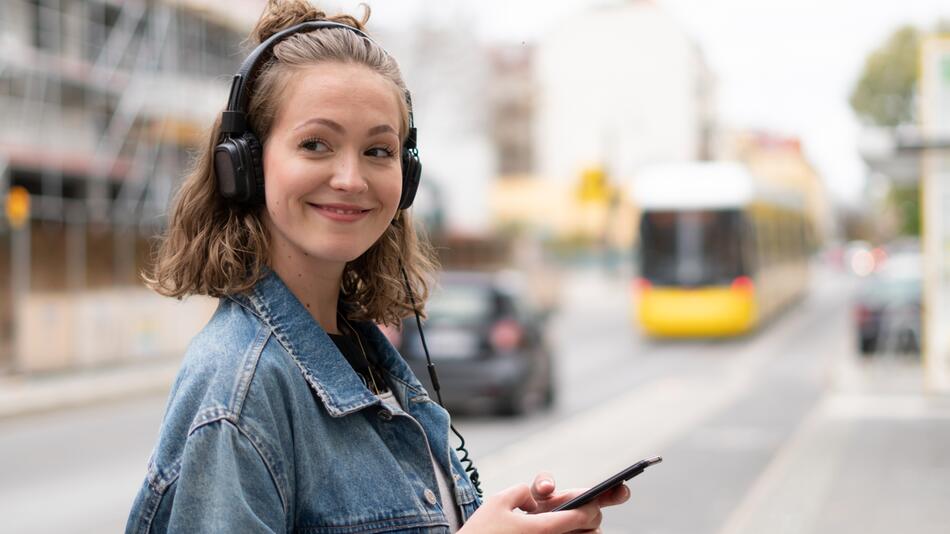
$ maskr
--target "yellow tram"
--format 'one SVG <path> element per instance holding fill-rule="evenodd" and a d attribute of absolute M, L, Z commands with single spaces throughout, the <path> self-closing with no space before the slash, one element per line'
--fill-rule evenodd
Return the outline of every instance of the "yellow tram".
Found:
<path fill-rule="evenodd" d="M 727 162 L 660 164 L 647 168 L 635 179 L 633 195 L 641 213 L 639 224 L 638 275 L 634 283 L 635 320 L 648 335 L 660 337 L 717 337 L 745 334 L 804 293 L 806 289 L 810 231 L 800 196 L 794 192 L 768 186 L 757 181 L 742 164 Z"/>

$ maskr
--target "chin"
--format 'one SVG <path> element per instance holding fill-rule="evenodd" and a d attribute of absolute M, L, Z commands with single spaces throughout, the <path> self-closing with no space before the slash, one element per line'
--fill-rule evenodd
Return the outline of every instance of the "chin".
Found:
<path fill-rule="evenodd" d="M 358 258 L 370 248 L 372 244 L 362 247 L 356 246 L 351 241 L 346 243 L 340 243 L 333 246 L 329 246 L 325 243 L 321 244 L 323 246 L 317 246 L 304 248 L 304 251 L 310 256 L 334 262 L 341 262 L 345 263 L 350 262 Z"/>

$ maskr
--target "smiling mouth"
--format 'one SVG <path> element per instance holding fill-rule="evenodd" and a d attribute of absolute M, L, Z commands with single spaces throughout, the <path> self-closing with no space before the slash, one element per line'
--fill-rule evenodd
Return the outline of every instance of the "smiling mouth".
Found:
<path fill-rule="evenodd" d="M 319 209 L 343 215 L 357 215 L 371 211 L 367 209 L 350 209 L 338 208 L 329 206 L 317 205 L 313 205 Z"/>
<path fill-rule="evenodd" d="M 334 205 L 312 204 L 308 204 L 319 212 L 333 220 L 344 222 L 350 222 L 362 219 L 363 216 L 373 210 L 360 208 L 359 206 Z"/>

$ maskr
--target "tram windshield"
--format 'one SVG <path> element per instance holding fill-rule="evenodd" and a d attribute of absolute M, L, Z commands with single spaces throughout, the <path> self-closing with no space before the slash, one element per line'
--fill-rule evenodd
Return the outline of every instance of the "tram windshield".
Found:
<path fill-rule="evenodd" d="M 693 211 L 651 211 L 643 213 L 640 226 L 640 275 L 651 283 L 659 285 L 696 286 L 730 284 L 736 277 L 746 274 L 743 267 L 742 254 L 743 216 L 738 210 L 697 210 Z"/>

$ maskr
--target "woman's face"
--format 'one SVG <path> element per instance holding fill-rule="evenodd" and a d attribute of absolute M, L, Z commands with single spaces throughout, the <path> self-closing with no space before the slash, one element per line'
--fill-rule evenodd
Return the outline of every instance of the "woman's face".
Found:
<path fill-rule="evenodd" d="M 359 257 L 381 236 L 395 216 L 401 192 L 401 177 L 399 125 L 401 116 L 398 95 L 390 81 L 365 66 L 339 63 L 322 63 L 294 74 L 281 96 L 282 101 L 263 149 L 266 204 L 265 224 L 270 234 L 273 250 L 288 256 L 294 254 L 319 262 L 344 263 Z"/>

